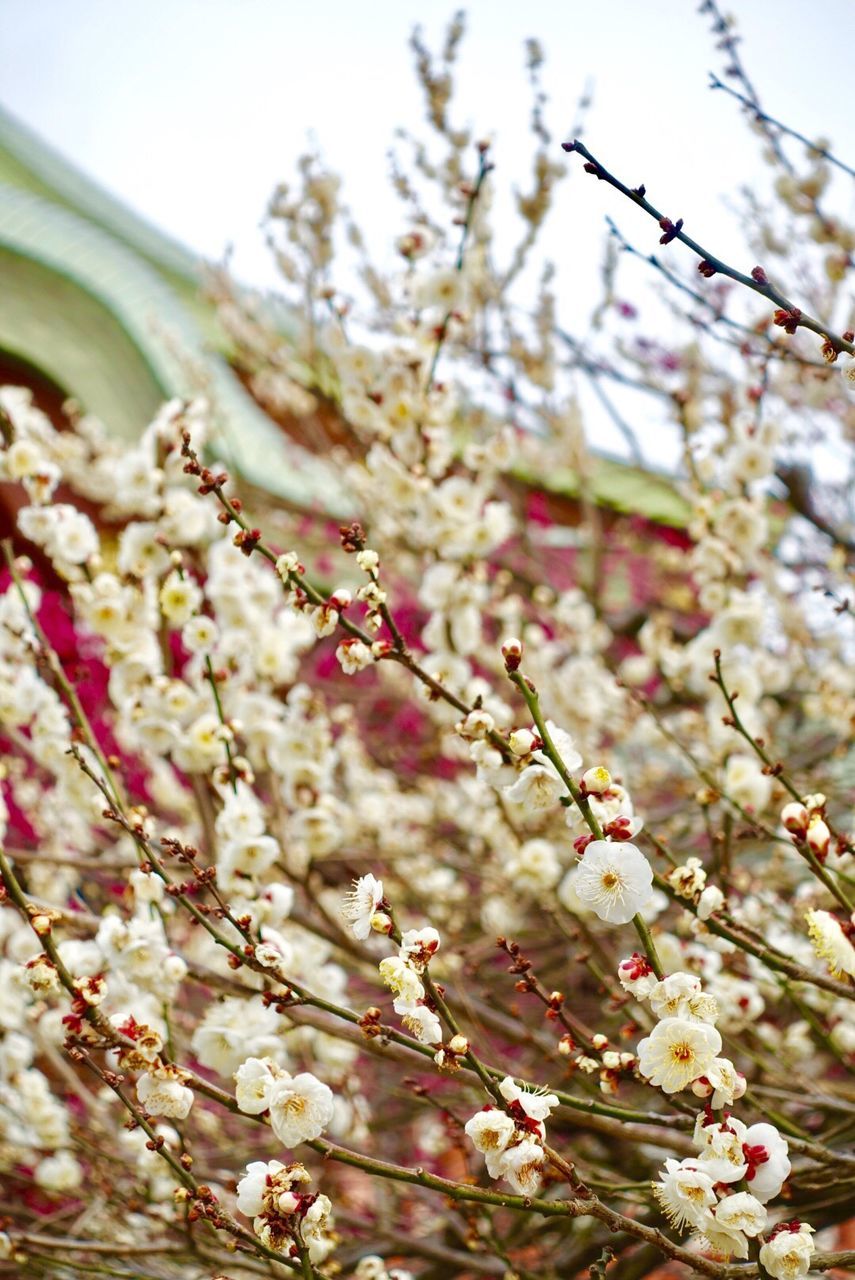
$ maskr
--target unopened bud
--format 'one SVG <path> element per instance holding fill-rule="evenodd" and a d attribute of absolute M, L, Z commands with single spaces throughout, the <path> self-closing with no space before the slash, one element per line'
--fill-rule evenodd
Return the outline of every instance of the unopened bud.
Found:
<path fill-rule="evenodd" d="M 586 792 L 590 794 L 601 794 L 609 789 L 612 780 L 608 770 L 601 766 L 597 766 L 588 770 L 583 774 L 582 783 Z"/>
<path fill-rule="evenodd" d="M 798 802 L 791 802 L 785 805 L 781 813 L 781 821 L 787 831 L 803 839 L 807 833 L 810 817 L 806 806 Z"/>
<path fill-rule="evenodd" d="M 523 646 L 522 641 L 517 638 L 513 637 L 504 641 L 501 646 L 501 651 L 507 672 L 515 672 L 519 667 L 522 659 L 523 651 Z"/>
<path fill-rule="evenodd" d="M 608 1037 L 600 1033 L 598 1033 L 593 1036 L 591 1041 L 592 1045 L 597 1051 L 601 1051 L 607 1047 L 609 1042 Z"/>
<path fill-rule="evenodd" d="M 379 911 L 372 914 L 370 921 L 370 928 L 375 932 L 387 935 L 391 932 L 393 925 L 391 918 L 385 913 Z"/>
<path fill-rule="evenodd" d="M 828 826 L 819 815 L 815 814 L 810 819 L 807 831 L 807 843 L 811 850 L 820 858 L 824 858 L 828 853 L 830 846 L 831 836 Z"/>
<path fill-rule="evenodd" d="M 712 1095 L 713 1088 L 709 1081 L 702 1077 L 695 1080 L 691 1085 L 691 1089 L 694 1095 L 699 1098 L 706 1098 Z"/>
<path fill-rule="evenodd" d="M 462 1056 L 468 1053 L 469 1049 L 469 1043 L 465 1036 L 459 1034 L 452 1037 L 448 1045 L 449 1050 L 457 1056 Z"/>
<path fill-rule="evenodd" d="M 529 754 L 534 750 L 538 740 L 534 733 L 527 729 L 517 729 L 510 734 L 508 740 L 510 749 L 517 757 L 523 757 Z"/>

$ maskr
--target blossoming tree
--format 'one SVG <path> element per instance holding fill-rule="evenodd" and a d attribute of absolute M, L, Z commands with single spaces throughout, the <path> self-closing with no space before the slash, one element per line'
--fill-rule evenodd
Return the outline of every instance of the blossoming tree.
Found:
<path fill-rule="evenodd" d="M 414 40 L 439 160 L 423 145 L 394 175 L 408 212 L 393 273 L 362 265 L 369 303 L 360 313 L 334 285 L 338 187 L 311 159 L 302 164 L 303 190 L 275 198 L 276 253 L 305 300 L 306 329 L 293 349 L 221 279 L 215 284 L 243 369 L 259 394 L 303 421 L 334 421 L 355 517 L 338 531 L 246 492 L 218 461 L 204 402 L 166 404 L 136 446 L 119 445 L 86 416 L 53 425 L 19 389 L 2 390 L 2 481 L 20 505 L 0 598 L 0 739 L 3 773 L 0 1047 L 0 1275 L 211 1277 L 640 1277 L 662 1266 L 726 1280 L 853 1267 L 837 1231 L 852 1213 L 853 1051 L 852 618 L 845 486 L 811 480 L 812 451 L 821 446 L 851 469 L 852 230 L 835 211 L 837 158 L 762 112 L 727 22 L 705 3 L 728 60 L 727 86 L 758 130 L 781 204 L 752 223 L 766 266 L 732 269 L 577 140 L 564 146 L 600 183 L 582 190 L 617 213 L 622 198 L 658 222 L 662 246 L 649 259 L 687 311 L 685 338 L 669 346 L 619 336 L 634 309 L 620 301 L 618 259 L 638 250 L 617 231 L 610 241 L 597 349 L 562 332 L 546 270 L 533 314 L 514 301 L 564 167 L 545 124 L 533 45 L 535 186 L 518 200 L 523 235 L 506 261 L 493 240 L 491 150 L 450 123 L 451 69 L 463 23 L 454 23 L 440 61 Z M 611 515 L 593 500 L 577 385 L 652 401 L 683 442 L 677 486 L 690 512 L 686 533 Z M 550 470 L 572 459 L 581 479 L 575 525 L 561 524 L 540 501 Z"/>

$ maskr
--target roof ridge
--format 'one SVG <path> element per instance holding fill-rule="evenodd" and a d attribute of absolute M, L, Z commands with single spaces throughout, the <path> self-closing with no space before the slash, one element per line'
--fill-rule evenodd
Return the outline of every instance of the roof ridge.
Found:
<path fill-rule="evenodd" d="M 128 207 L 123 200 L 89 175 L 0 103 L 0 149 L 4 149 L 22 166 L 29 171 L 57 196 L 57 202 L 68 206 L 131 245 L 142 256 L 153 261 L 162 268 L 180 275 L 193 282 L 198 281 L 203 257 Z"/>

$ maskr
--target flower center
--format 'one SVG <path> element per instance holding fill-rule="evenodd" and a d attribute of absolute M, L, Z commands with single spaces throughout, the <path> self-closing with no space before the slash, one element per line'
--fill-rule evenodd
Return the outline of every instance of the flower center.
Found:
<path fill-rule="evenodd" d="M 685 1042 L 672 1045 L 672 1056 L 675 1061 L 686 1063 L 691 1062 L 694 1056 L 694 1052 L 692 1046 Z"/>

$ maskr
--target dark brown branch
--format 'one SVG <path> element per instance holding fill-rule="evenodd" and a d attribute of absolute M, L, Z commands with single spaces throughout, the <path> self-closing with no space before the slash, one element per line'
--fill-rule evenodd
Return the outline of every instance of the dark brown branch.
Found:
<path fill-rule="evenodd" d="M 719 274 L 731 279 L 763 297 L 776 307 L 775 322 L 787 332 L 794 332 L 798 328 L 807 328 L 824 339 L 823 352 L 831 363 L 841 351 L 855 356 L 855 343 L 846 336 L 833 333 L 824 325 L 802 310 L 769 282 L 762 268 L 756 266 L 750 276 L 738 271 L 713 254 L 682 230 L 682 218 L 674 222 L 654 206 L 646 199 L 644 185 L 631 189 L 607 170 L 579 140 L 561 144 L 566 152 L 576 152 L 584 158 L 586 171 L 606 182 L 639 207 L 659 224 L 663 232 L 660 242 L 666 244 L 676 239 L 683 243 L 697 255 L 704 275 Z"/>

